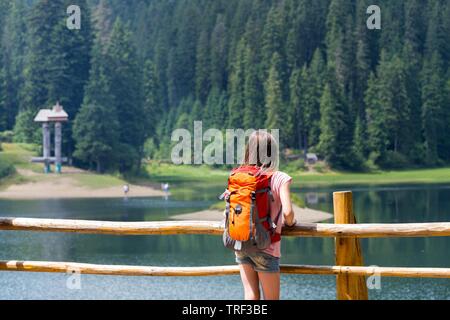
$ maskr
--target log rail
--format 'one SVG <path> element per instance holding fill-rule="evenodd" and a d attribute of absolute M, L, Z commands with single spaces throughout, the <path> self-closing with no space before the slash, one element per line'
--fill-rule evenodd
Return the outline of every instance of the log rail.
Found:
<path fill-rule="evenodd" d="M 68 273 L 77 272 L 81 274 L 104 275 L 139 276 L 165 276 L 169 277 L 190 276 L 214 276 L 239 275 L 239 269 L 237 265 L 225 266 L 183 267 L 164 267 L 142 266 L 112 265 L 106 265 L 66 262 L 17 261 L 0 261 L 0 271 L 44 272 L 47 273 Z M 450 268 L 418 268 L 396 267 L 373 267 L 351 266 L 325 266 L 303 265 L 280 265 L 281 273 L 288 274 L 344 275 L 365 276 L 370 276 L 375 275 L 389 277 L 395 277 L 412 278 L 416 277 L 427 278 L 450 278 Z"/>
<path fill-rule="evenodd" d="M 52 232 L 63 232 L 89 234 L 107 234 L 120 236 L 127 235 L 179 235 L 183 234 L 212 235 L 223 235 L 223 226 L 221 222 L 199 221 L 137 222 L 120 222 L 77 220 L 41 219 L 27 218 L 0 218 L 0 230 L 19 231 Z M 304 237 L 323 237 L 385 238 L 418 237 L 445 237 L 450 236 L 450 222 L 438 222 L 436 223 L 407 223 L 385 224 L 341 224 L 309 223 L 299 224 L 293 228 L 283 230 L 283 236 Z"/>

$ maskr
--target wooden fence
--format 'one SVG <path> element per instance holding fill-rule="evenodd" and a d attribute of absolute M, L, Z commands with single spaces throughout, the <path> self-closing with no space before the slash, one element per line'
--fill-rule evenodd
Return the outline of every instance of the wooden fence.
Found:
<path fill-rule="evenodd" d="M 450 223 L 366 224 L 357 224 L 353 213 L 352 192 L 337 192 L 333 194 L 334 216 L 335 224 L 300 224 L 293 228 L 283 230 L 283 236 L 308 237 L 330 237 L 335 238 L 335 266 L 289 265 L 281 265 L 281 272 L 289 274 L 303 274 L 336 275 L 337 300 L 361 300 L 368 299 L 368 291 L 366 283 L 366 278 L 373 275 L 391 277 L 450 278 L 450 268 L 375 267 L 365 267 L 359 238 L 416 237 L 435 237 L 450 236 Z M 118 222 L 71 220 L 16 218 L 0 218 L 0 230 L 46 232 L 68 232 L 90 234 L 134 235 L 166 235 L 189 234 L 221 235 L 223 231 L 222 222 L 190 221 L 158 222 Z M 159 267 L 115 265 L 101 265 L 67 262 L 13 261 L 0 261 L 0 271 L 51 272 L 69 273 L 75 271 L 86 274 L 139 276 L 208 276 L 231 275 L 239 274 L 238 266 L 184 267 Z"/>

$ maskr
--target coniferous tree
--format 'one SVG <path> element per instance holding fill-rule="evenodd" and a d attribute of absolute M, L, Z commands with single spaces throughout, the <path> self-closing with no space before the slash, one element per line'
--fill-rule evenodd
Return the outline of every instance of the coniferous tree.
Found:
<path fill-rule="evenodd" d="M 409 141 L 408 132 L 404 130 L 411 118 L 409 105 L 411 105 L 407 94 L 406 81 L 406 72 L 401 60 L 395 56 L 391 59 L 387 58 L 386 54 L 382 53 L 380 65 L 377 71 L 377 76 L 370 79 L 368 89 L 366 93 L 366 103 L 368 107 L 368 117 L 369 121 L 368 126 L 369 140 L 372 147 L 374 160 L 378 161 L 379 164 L 391 164 L 391 159 L 387 157 L 389 153 L 404 155 L 410 146 L 405 142 Z"/>
<path fill-rule="evenodd" d="M 289 126 L 286 120 L 286 110 L 283 98 L 282 86 L 279 71 L 281 63 L 280 60 L 280 56 L 276 53 L 274 53 L 272 59 L 271 58 L 272 63 L 267 80 L 265 84 L 265 105 L 267 114 L 266 125 L 267 129 L 280 129 L 280 145 L 285 146 L 288 141 L 291 128 Z"/>
<path fill-rule="evenodd" d="M 339 85 L 342 87 L 343 93 L 349 97 L 352 93 L 351 93 L 353 65 L 353 45 L 352 41 L 354 37 L 350 34 L 353 27 L 352 14 L 353 10 L 351 2 L 343 0 L 331 0 L 327 18 L 327 28 L 328 32 L 326 36 L 326 41 L 328 57 L 327 63 L 331 70 L 334 70 L 336 79 Z"/>
<path fill-rule="evenodd" d="M 107 67 L 106 74 L 110 82 L 110 86 L 111 94 L 113 98 L 112 105 L 117 112 L 120 129 L 119 140 L 122 157 L 120 160 L 120 167 L 121 171 L 126 171 L 139 166 L 146 135 L 146 129 L 142 120 L 145 119 L 144 111 L 142 107 L 142 90 L 141 86 L 142 80 L 141 74 L 139 70 L 138 61 L 136 54 L 136 49 L 131 39 L 131 33 L 128 26 L 122 23 L 120 19 L 117 19 L 114 25 L 109 45 L 106 54 Z"/>
<path fill-rule="evenodd" d="M 242 38 L 236 50 L 236 57 L 232 67 L 230 78 L 229 89 L 228 117 L 228 124 L 229 128 L 242 128 L 243 124 L 242 113 L 245 107 L 244 94 L 245 69 L 244 62 L 245 52 L 246 46 L 244 37 Z"/>
<path fill-rule="evenodd" d="M 169 71 L 169 80 L 172 84 L 172 98 L 170 102 L 173 105 L 177 105 L 184 98 L 195 92 L 195 82 L 196 50 L 196 40 L 198 36 L 197 24 L 191 22 L 198 20 L 199 19 L 196 4 L 191 4 L 184 9 L 184 13 L 178 22 L 178 28 L 175 39 L 175 46 L 170 54 L 171 66 L 172 66 Z"/>
<path fill-rule="evenodd" d="M 39 135 L 33 133 L 39 129 L 32 121 L 37 111 L 41 108 L 48 107 L 49 99 L 49 89 L 52 80 L 56 79 L 55 72 L 51 72 L 53 60 L 55 56 L 60 54 L 58 45 L 52 35 L 55 29 L 59 27 L 63 21 L 65 9 L 63 0 L 50 1 L 48 0 L 40 0 L 32 7 L 28 20 L 28 40 L 29 53 L 26 59 L 26 66 L 24 69 L 24 84 L 20 94 L 23 98 L 20 102 L 18 118 L 14 129 L 16 138 L 23 142 L 40 142 L 35 138 Z"/>
<path fill-rule="evenodd" d="M 5 82 L 4 77 L 5 79 L 4 73 L 5 75 L 4 69 L 0 61 L 0 132 L 6 130 L 8 122 L 7 111 L 5 100 L 5 90 Z"/>
<path fill-rule="evenodd" d="M 81 1 L 80 6 L 84 7 L 81 30 L 68 30 L 66 23 L 66 10 L 71 2 L 67 0 L 57 0 L 53 1 L 39 0 L 30 10 L 28 39 L 29 54 L 26 59 L 26 64 L 24 76 L 24 85 L 20 94 L 21 102 L 20 111 L 32 110 L 21 116 L 29 115 L 28 125 L 33 126 L 33 110 L 36 114 L 38 109 L 51 106 L 59 101 L 68 113 L 70 118 L 74 118 L 80 107 L 84 94 L 83 89 L 88 78 L 91 43 L 91 31 L 89 21 L 89 11 L 85 1 Z M 72 148 L 70 125 L 65 129 L 69 133 L 64 135 L 66 139 L 64 141 L 65 151 L 70 155 Z M 16 125 L 16 133 L 24 138 L 26 142 L 33 142 L 31 135 L 17 132 L 21 128 Z"/>
<path fill-rule="evenodd" d="M 107 68 L 107 63 L 101 41 L 100 36 L 98 36 L 92 50 L 92 54 L 90 74 L 88 83 L 86 87 L 84 101 L 82 106 L 74 121 L 73 130 L 73 137 L 75 141 L 75 146 L 74 157 L 79 160 L 89 165 L 90 169 L 95 169 L 99 172 L 106 170 L 118 168 L 114 163 L 120 158 L 118 152 L 119 152 L 118 143 L 120 135 L 120 129 L 117 112 L 114 102 L 114 98 L 111 92 L 111 84 L 106 72 Z"/>
<path fill-rule="evenodd" d="M 93 12 L 93 20 L 94 24 L 97 34 L 98 39 L 102 45 L 106 45 L 109 41 L 114 22 L 113 12 L 107 0 L 99 0 L 98 4 L 95 8 Z"/>
<path fill-rule="evenodd" d="M 319 148 L 320 151 L 329 162 L 333 165 L 340 164 L 339 156 L 337 153 L 337 147 L 339 144 L 338 131 L 343 125 L 342 119 L 346 116 L 341 111 L 341 102 L 337 98 L 335 94 L 332 90 L 329 84 L 326 84 L 320 101 L 321 115 L 321 130 Z"/>
<path fill-rule="evenodd" d="M 272 59 L 274 54 L 276 53 L 281 57 L 283 53 L 283 25 L 282 21 L 281 4 L 273 6 L 269 12 L 267 18 L 262 36 L 262 42 L 261 46 L 262 54 L 262 65 L 265 77 L 269 74 L 270 69 L 272 65 Z M 279 73 L 282 74 L 284 70 L 278 70 Z"/>
<path fill-rule="evenodd" d="M 386 54 L 390 55 L 396 52 L 400 52 L 403 45 L 404 33 L 405 1 L 397 1 L 395 2 L 389 2 L 389 5 L 386 1 L 386 10 L 383 11 L 382 26 L 383 33 L 381 31 L 379 42 L 379 48 L 383 48 Z"/>
<path fill-rule="evenodd" d="M 353 141 L 354 141 L 352 150 L 355 157 L 356 162 L 361 164 L 361 166 L 363 162 L 366 157 L 367 148 L 366 144 L 367 138 L 367 134 L 365 128 L 363 124 L 364 123 L 360 116 L 358 116 L 356 120 L 355 128 L 354 132 Z"/>
<path fill-rule="evenodd" d="M 143 89 L 144 101 L 142 105 L 144 118 L 144 139 L 155 135 L 156 129 L 157 120 L 162 113 L 160 99 L 159 94 L 160 90 L 159 87 L 159 83 L 156 72 L 155 67 L 152 61 L 148 60 L 145 64 L 143 80 Z"/>
<path fill-rule="evenodd" d="M 303 72 L 306 72 L 305 68 L 302 69 L 296 69 L 292 72 L 290 80 L 290 114 L 293 118 L 293 121 L 295 125 L 294 131 L 294 135 L 297 140 L 297 145 L 298 149 L 303 149 L 306 154 L 307 150 L 307 145 L 306 141 L 307 137 L 305 121 L 304 114 L 305 116 L 304 103 L 304 94 L 306 94 L 305 86 L 303 85 L 306 81 L 306 77 L 303 77 Z"/>
<path fill-rule="evenodd" d="M 380 98 L 380 84 L 375 74 L 371 72 L 368 82 L 368 87 L 365 94 L 365 102 L 367 106 L 368 136 L 368 143 L 371 154 L 370 155 L 371 160 L 376 161 L 385 158 L 388 145 L 388 133 L 386 128 L 386 124 L 384 120 L 384 112 L 381 99 Z"/>
<path fill-rule="evenodd" d="M 335 81 L 333 78 L 334 70 L 328 70 L 330 79 L 325 85 L 320 102 L 320 110 L 321 114 L 320 127 L 321 131 L 318 149 L 324 157 L 332 166 L 340 168 L 353 168 L 359 165 L 356 161 L 353 153 L 352 144 L 353 137 L 348 124 L 349 119 L 348 115 L 348 111 L 342 99 L 339 86 L 334 85 Z"/>
<path fill-rule="evenodd" d="M 70 119 L 74 119 L 78 112 L 83 102 L 84 90 L 89 77 L 90 63 L 90 54 L 92 47 L 92 31 L 90 21 L 90 11 L 88 6 L 86 0 L 81 0 L 76 3 L 82 11 L 81 30 L 71 30 L 67 28 L 66 21 L 66 16 L 60 20 L 54 31 L 52 38 L 58 47 L 54 52 L 53 61 L 51 61 L 51 69 L 47 71 L 49 74 L 50 80 L 48 90 L 48 105 L 52 105 L 57 101 L 62 104 Z M 72 137 L 72 122 L 70 121 L 63 126 L 63 142 L 65 154 L 71 156 L 74 149 L 74 143 Z M 65 1 L 65 9 L 68 5 L 69 1 Z"/>
<path fill-rule="evenodd" d="M 5 124 L 5 129 L 13 129 L 15 118 L 18 112 L 20 101 L 23 97 L 20 96 L 20 89 L 23 85 L 24 81 L 23 72 L 24 74 L 25 53 L 27 49 L 26 36 L 27 32 L 26 17 L 28 13 L 28 7 L 21 1 L 12 1 L 9 13 L 5 18 L 2 40 L 2 51 L 3 53 L 2 60 L 4 83 L 4 95 L 3 106 L 5 114 L 4 118 Z"/>
<path fill-rule="evenodd" d="M 208 33 L 204 30 L 200 35 L 200 37 L 197 45 L 196 60 L 196 69 L 195 73 L 196 85 L 195 90 L 197 99 L 199 99 L 203 104 L 206 100 L 210 89 L 210 65 L 209 61 L 210 57 L 209 54 L 210 50 L 209 48 Z"/>
<path fill-rule="evenodd" d="M 205 110 L 206 108 L 206 127 L 211 128 L 225 129 L 226 119 L 227 121 L 228 116 L 227 112 L 228 108 L 228 103 L 227 96 L 225 92 L 220 92 L 218 88 L 214 87 L 211 91 L 209 95 L 207 100 Z"/>
<path fill-rule="evenodd" d="M 320 101 L 324 85 L 323 80 L 325 73 L 325 63 L 319 48 L 315 53 L 312 61 L 308 69 L 304 68 L 302 74 L 304 90 L 303 99 L 305 128 L 306 128 L 307 137 L 305 141 L 305 148 L 307 149 L 311 146 L 315 146 L 319 143 L 320 127 Z"/>
<path fill-rule="evenodd" d="M 440 43 L 442 47 L 441 53 L 444 62 L 447 67 L 450 65 L 450 18 L 449 20 L 450 14 L 450 4 L 447 2 L 443 2 L 445 7 L 441 7 L 442 19 L 441 21 L 442 25 L 443 33 L 440 34 L 444 37 L 445 37 L 443 41 L 441 42 Z"/>
<path fill-rule="evenodd" d="M 162 110 L 167 110 L 169 107 L 168 82 L 167 76 L 168 62 L 168 44 L 169 38 L 160 36 L 157 40 L 154 51 L 154 57 L 155 69 L 156 75 L 159 80 L 159 90 L 158 95 L 160 99 L 160 103 Z"/>
<path fill-rule="evenodd" d="M 364 95 L 367 88 L 368 78 L 371 71 L 371 59 L 370 52 L 372 48 L 370 46 L 370 32 L 367 28 L 366 23 L 366 17 L 365 13 L 368 6 L 368 1 L 362 0 L 357 3 L 356 25 L 355 38 L 356 42 L 355 47 L 356 52 L 355 57 L 353 88 L 352 87 L 353 94 L 352 101 L 355 105 L 356 116 L 355 127 L 355 137 L 354 135 L 356 153 L 360 158 L 364 158 L 367 154 L 368 150 L 364 141 L 366 138 L 367 125 L 366 120 L 366 107 L 364 99 Z"/>
<path fill-rule="evenodd" d="M 245 75 L 244 76 L 244 106 L 245 106 L 243 118 L 243 126 L 248 129 L 252 128 L 256 129 L 263 128 L 265 120 L 265 110 L 263 106 L 264 102 L 263 89 L 258 76 L 258 64 L 255 58 L 256 56 L 255 52 L 248 46 L 246 46 L 244 56 Z"/>
<path fill-rule="evenodd" d="M 440 135 L 439 140 L 438 151 L 441 158 L 447 165 L 450 161 L 450 110 L 445 107 L 442 109 L 444 113 L 443 116 L 443 131 L 445 134 Z M 445 86 L 444 91 L 444 98 L 445 96 L 444 106 L 448 106 L 450 103 L 450 78 L 446 78 L 448 79 Z"/>
<path fill-rule="evenodd" d="M 84 162 L 88 163 L 91 170 L 94 165 L 97 172 L 101 173 L 108 169 L 114 168 L 114 162 L 119 156 L 116 149 L 116 144 L 119 131 L 119 123 L 111 109 L 99 104 L 83 104 L 83 105 L 74 122 L 73 136 L 76 141 L 76 147 L 74 156 Z"/>
<path fill-rule="evenodd" d="M 444 120 L 445 121 L 444 110 L 445 102 L 445 80 L 443 76 L 442 68 L 443 64 L 440 57 L 439 53 L 437 51 L 432 55 L 431 60 L 425 61 L 422 77 L 422 99 L 423 103 L 422 108 L 422 120 L 424 137 L 425 143 L 424 142 L 427 164 L 438 164 L 440 156 L 438 149 L 441 140 L 439 137 L 445 130 Z"/>
<path fill-rule="evenodd" d="M 217 20 L 211 34 L 211 86 L 216 88 L 220 91 L 226 89 L 226 71 L 227 51 L 227 47 L 226 43 L 227 39 L 227 31 L 223 15 L 219 14 L 217 17 Z"/>
<path fill-rule="evenodd" d="M 423 52 L 424 48 L 425 38 L 426 34 L 426 30 L 423 19 L 423 12 L 425 12 L 423 5 L 424 5 L 423 1 L 419 0 L 410 0 L 404 2 L 405 19 L 404 26 L 404 43 L 410 46 L 413 52 L 419 55 Z"/>
<path fill-rule="evenodd" d="M 422 136 L 421 131 L 416 128 L 421 128 L 421 85 L 419 76 L 421 68 L 421 60 L 410 45 L 406 44 L 403 49 L 401 60 L 404 64 L 406 93 L 409 101 L 409 121 L 403 123 L 403 130 L 405 133 L 405 144 L 408 146 L 404 149 L 407 150 L 405 155 L 414 163 L 419 164 L 423 163 L 423 159 Z"/>

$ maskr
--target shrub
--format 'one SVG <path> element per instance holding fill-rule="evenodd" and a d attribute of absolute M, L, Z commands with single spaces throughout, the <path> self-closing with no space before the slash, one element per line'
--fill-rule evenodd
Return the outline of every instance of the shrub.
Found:
<path fill-rule="evenodd" d="M 380 169 L 378 165 L 374 162 L 374 160 L 369 157 L 370 158 L 366 161 L 365 162 L 363 168 L 364 166 L 365 171 L 370 172 L 375 172 L 379 170 Z"/>
<path fill-rule="evenodd" d="M 5 143 L 12 143 L 13 141 L 13 135 L 14 137 L 13 131 L 2 131 L 4 132 L 0 132 L 0 143 L 4 142 Z"/>
<path fill-rule="evenodd" d="M 14 128 L 14 134 L 13 141 L 19 143 L 32 143 L 39 144 L 42 140 L 42 131 L 39 125 L 33 121 L 36 112 L 32 110 L 28 110 L 19 113 L 16 118 L 16 122 Z"/>
<path fill-rule="evenodd" d="M 144 157 L 148 159 L 155 159 L 155 155 L 157 154 L 158 150 L 157 146 L 153 138 L 148 138 L 145 143 L 144 146 Z"/>
<path fill-rule="evenodd" d="M 286 163 L 285 168 L 285 170 L 289 172 L 304 171 L 306 170 L 306 167 L 304 159 L 298 159 Z"/>
<path fill-rule="evenodd" d="M 319 163 L 316 163 L 313 167 L 315 171 L 319 173 L 323 173 L 327 171 L 328 170 L 326 164 L 322 162 L 317 162 Z"/>
<path fill-rule="evenodd" d="M 382 161 L 381 165 L 385 168 L 390 169 L 400 169 L 405 168 L 410 166 L 410 163 L 406 157 L 406 156 L 398 152 L 392 151 L 387 151 L 385 156 Z"/>
<path fill-rule="evenodd" d="M 15 173 L 15 169 L 13 165 L 8 161 L 1 159 L 0 162 L 0 179 L 13 175 Z"/>

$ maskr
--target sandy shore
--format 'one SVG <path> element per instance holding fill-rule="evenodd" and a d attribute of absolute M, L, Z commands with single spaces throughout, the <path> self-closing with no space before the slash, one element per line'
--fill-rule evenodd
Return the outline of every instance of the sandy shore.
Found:
<path fill-rule="evenodd" d="M 0 191 L 0 199 L 27 200 L 69 198 L 119 198 L 124 197 L 123 186 L 117 185 L 105 188 L 93 188 L 82 186 L 69 174 L 60 176 L 46 176 L 42 181 L 30 182 L 22 184 L 12 185 Z M 164 196 L 164 192 L 160 190 L 144 186 L 130 185 L 130 190 L 127 197 L 141 197 Z M 40 174 L 21 170 L 19 173 L 24 176 L 32 177 L 42 175 Z M 76 172 L 70 172 L 73 174 Z"/>
<path fill-rule="evenodd" d="M 52 183 L 40 182 L 38 183 L 30 183 L 19 185 L 15 185 L 8 188 L 4 191 L 0 191 L 0 198 L 5 199 L 23 200 L 42 199 L 69 198 L 116 198 L 125 197 L 121 186 L 96 189 L 87 188 L 73 185 L 69 183 L 60 183 L 56 184 Z M 165 196 L 164 192 L 146 187 L 131 185 L 130 187 L 130 191 L 127 196 L 130 197 L 140 197 Z"/>
<path fill-rule="evenodd" d="M 315 223 L 327 220 L 333 217 L 333 215 L 329 213 L 321 211 L 311 209 L 307 208 L 301 208 L 294 205 L 294 209 L 296 220 L 300 223 Z M 178 220 L 191 220 L 214 221 L 221 221 L 223 218 L 223 211 L 215 210 L 205 210 L 199 212 L 183 214 L 171 216 L 171 219 Z"/>

